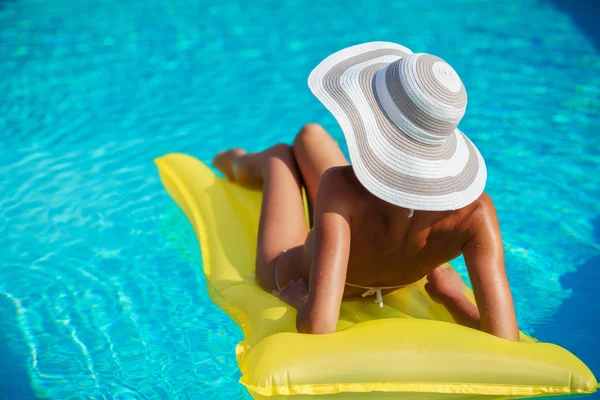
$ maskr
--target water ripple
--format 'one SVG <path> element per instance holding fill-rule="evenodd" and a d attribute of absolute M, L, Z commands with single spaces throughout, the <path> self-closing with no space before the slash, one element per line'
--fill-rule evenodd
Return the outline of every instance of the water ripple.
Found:
<path fill-rule="evenodd" d="M 444 57 L 459 71 L 469 91 L 469 108 L 461 128 L 476 142 L 489 166 L 488 192 L 494 197 L 502 225 L 508 268 L 521 326 L 532 333 L 544 321 L 552 321 L 557 308 L 573 294 L 562 287 L 559 279 L 600 254 L 600 244 L 594 234 L 594 216 L 600 214 L 600 185 L 593 177 L 600 168 L 600 141 L 593 140 L 600 127 L 599 54 L 568 18 L 546 3 L 533 0 L 495 2 L 436 0 L 433 6 L 413 0 L 372 7 L 370 0 L 359 0 L 352 8 L 341 2 L 314 2 L 308 8 L 293 0 L 275 6 L 248 2 L 204 1 L 201 7 L 189 0 L 110 2 L 15 0 L 0 5 L 0 220 L 0 294 L 11 301 L 17 323 L 7 342 L 26 342 L 26 363 L 36 395 L 48 398 L 143 399 L 197 399 L 250 398 L 240 384 L 234 349 L 241 336 L 239 329 L 207 299 L 198 246 L 191 227 L 161 187 L 152 159 L 170 151 L 184 151 L 208 162 L 216 151 L 235 145 L 256 151 L 277 141 L 290 142 L 300 125 L 310 121 L 320 122 L 343 144 L 342 133 L 333 119 L 310 94 L 305 82 L 309 71 L 327 54 L 344 46 L 370 40 L 390 40 Z M 580 331 L 565 338 L 574 342 L 593 333 Z M 444 31 L 423 31 L 423 20 L 430 26 L 445 26 Z M 600 358 L 599 348 L 589 345 L 590 358 Z"/>

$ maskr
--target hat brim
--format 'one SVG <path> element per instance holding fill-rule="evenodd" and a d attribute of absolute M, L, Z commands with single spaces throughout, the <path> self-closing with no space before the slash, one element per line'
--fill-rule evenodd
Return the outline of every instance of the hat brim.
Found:
<path fill-rule="evenodd" d="M 470 140 L 457 129 L 444 144 L 435 146 L 416 141 L 391 122 L 378 103 L 373 87 L 373 80 L 377 72 L 391 63 L 412 53 L 409 49 L 394 43 L 382 42 L 372 42 L 346 48 L 331 55 L 321 62 L 310 74 L 308 83 L 312 92 L 335 117 L 345 136 L 353 169 L 360 183 L 375 196 L 395 205 L 416 210 L 442 211 L 459 209 L 471 203 L 479 197 L 484 189 L 487 176 L 485 163 L 480 153 Z"/>

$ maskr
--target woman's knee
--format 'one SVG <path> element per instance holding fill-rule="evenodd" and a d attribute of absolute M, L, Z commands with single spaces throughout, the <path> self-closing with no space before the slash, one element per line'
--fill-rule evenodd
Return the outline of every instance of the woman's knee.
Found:
<path fill-rule="evenodd" d="M 263 178 L 268 172 L 273 173 L 277 171 L 287 170 L 291 171 L 296 180 L 297 185 L 301 183 L 301 173 L 294 153 L 291 146 L 287 144 L 276 144 L 263 153 L 264 158 L 261 164 Z"/>
<path fill-rule="evenodd" d="M 313 145 L 317 144 L 323 141 L 324 138 L 329 138 L 329 135 L 322 126 L 316 123 L 308 123 L 302 127 L 296 136 L 293 143 L 292 148 L 296 151 L 307 148 L 312 144 Z"/>
<path fill-rule="evenodd" d="M 294 169 L 296 166 L 295 157 L 291 145 L 280 143 L 273 146 L 266 151 L 266 156 L 264 160 L 267 163 L 263 166 L 265 167 L 274 163 L 276 164 L 281 161 L 289 167 Z"/>

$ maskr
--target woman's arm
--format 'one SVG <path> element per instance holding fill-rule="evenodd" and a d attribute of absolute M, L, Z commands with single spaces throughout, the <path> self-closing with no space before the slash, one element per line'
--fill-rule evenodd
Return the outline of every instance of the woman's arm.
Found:
<path fill-rule="evenodd" d="M 344 195 L 343 179 L 337 178 L 335 169 L 326 172 L 321 179 L 315 204 L 314 220 L 315 224 L 315 243 L 309 282 L 309 291 L 305 301 L 300 304 L 297 316 L 297 328 L 299 333 L 331 333 L 336 331 L 342 298 L 344 293 L 347 267 L 350 251 L 350 222 L 348 200 Z"/>
<path fill-rule="evenodd" d="M 427 276 L 428 281 L 425 285 L 425 289 L 433 300 L 444 305 L 457 324 L 480 330 L 480 315 L 477 306 L 471 303 L 466 293 L 467 287 L 462 279 L 454 269 L 443 265 L 438 267 Z"/>
<path fill-rule="evenodd" d="M 480 330 L 496 336 L 515 341 L 519 340 L 519 333 L 512 296 L 505 270 L 503 247 L 497 215 L 491 199 L 485 193 L 479 200 L 480 204 L 473 212 L 469 224 L 472 235 L 463 248 L 463 253 L 473 288 L 476 301 L 480 316 Z"/>

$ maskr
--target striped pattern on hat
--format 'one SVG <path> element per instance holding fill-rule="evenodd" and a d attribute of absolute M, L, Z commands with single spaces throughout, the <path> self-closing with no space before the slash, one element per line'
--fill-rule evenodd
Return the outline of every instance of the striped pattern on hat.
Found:
<path fill-rule="evenodd" d="M 453 68 L 438 57 L 427 54 L 415 54 L 401 45 L 384 42 L 373 42 L 347 48 L 331 55 L 321 62 L 309 75 L 309 86 L 313 93 L 336 118 L 344 133 L 355 173 L 362 185 L 374 195 L 397 206 L 419 210 L 452 210 L 462 208 L 477 199 L 483 191 L 486 180 L 486 166 L 479 152 L 470 140 L 457 129 L 467 105 L 467 96 L 463 83 Z"/>

